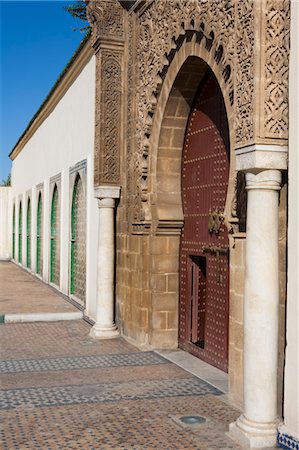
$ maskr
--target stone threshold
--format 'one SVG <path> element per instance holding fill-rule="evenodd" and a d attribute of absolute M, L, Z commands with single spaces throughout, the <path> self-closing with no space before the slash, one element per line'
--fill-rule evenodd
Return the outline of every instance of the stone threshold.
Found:
<path fill-rule="evenodd" d="M 49 313 L 43 312 L 45 313 L 17 313 L 1 315 L 0 320 L 1 323 L 17 323 L 40 322 L 45 322 L 64 321 L 77 320 L 83 318 L 83 313 L 80 311 L 76 311 L 74 312 L 69 312 Z"/>
<path fill-rule="evenodd" d="M 215 387 L 225 394 L 228 394 L 228 374 L 202 361 L 196 357 L 180 349 L 175 350 L 156 350 L 156 354 L 157 353 L 173 363 L 177 365 L 195 376 L 205 381 L 211 385 Z"/>

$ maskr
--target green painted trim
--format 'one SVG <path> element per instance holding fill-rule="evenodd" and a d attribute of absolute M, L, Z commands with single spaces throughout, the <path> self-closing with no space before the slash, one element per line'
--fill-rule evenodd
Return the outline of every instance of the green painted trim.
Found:
<path fill-rule="evenodd" d="M 14 260 L 15 257 L 15 204 L 13 207 L 13 219 L 12 236 L 12 256 Z"/>
<path fill-rule="evenodd" d="M 41 247 L 42 243 L 41 234 L 42 228 L 41 230 L 42 220 L 42 197 L 40 192 L 38 200 L 37 215 L 37 224 L 36 245 L 36 273 L 41 274 L 42 272 L 42 267 L 40 267 L 40 263 Z"/>
<path fill-rule="evenodd" d="M 22 261 L 22 204 L 20 201 L 19 210 L 19 225 L 18 248 L 18 262 L 21 263 Z"/>
<path fill-rule="evenodd" d="M 0 314 L 0 323 L 5 323 L 5 315 L 4 314 Z"/>
<path fill-rule="evenodd" d="M 27 228 L 26 245 L 26 264 L 27 268 L 30 268 L 31 264 L 31 205 L 30 198 L 28 198 L 27 207 L 26 227 Z"/>
<path fill-rule="evenodd" d="M 73 191 L 72 199 L 71 218 L 71 240 L 70 247 L 71 245 L 70 258 L 70 294 L 74 294 L 75 287 L 74 289 L 75 268 L 76 264 L 75 257 L 75 249 L 76 237 L 75 232 L 76 220 L 77 220 L 75 207 L 76 197 L 78 194 L 78 184 L 80 179 L 79 175 L 77 175 L 74 186 Z"/>
<path fill-rule="evenodd" d="M 54 274 L 55 253 L 56 247 L 56 239 L 57 239 L 56 235 L 57 231 L 56 226 L 57 211 L 58 201 L 58 189 L 56 183 L 55 185 L 52 196 L 51 215 L 51 224 L 50 245 L 50 282 L 53 282 Z"/>

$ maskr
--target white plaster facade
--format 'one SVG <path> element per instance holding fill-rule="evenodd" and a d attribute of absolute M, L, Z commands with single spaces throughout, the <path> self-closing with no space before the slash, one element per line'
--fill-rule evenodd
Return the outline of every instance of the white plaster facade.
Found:
<path fill-rule="evenodd" d="M 93 156 L 95 120 L 94 115 L 95 83 L 95 57 L 90 54 L 71 84 L 61 95 L 59 101 L 28 140 L 20 152 L 13 160 L 12 171 L 12 203 L 16 205 L 16 226 L 19 220 L 19 205 L 22 200 L 22 265 L 26 268 L 26 216 L 28 196 L 31 200 L 31 265 L 30 269 L 34 274 L 36 270 L 36 239 L 37 187 L 43 188 L 43 280 L 49 283 L 49 263 L 51 196 L 50 186 L 52 177 L 58 176 L 60 180 L 60 200 L 61 204 L 60 229 L 60 283 L 58 287 L 65 295 L 69 295 L 70 241 L 70 213 L 71 205 L 70 184 L 69 180 L 71 167 L 82 161 L 86 161 L 86 194 L 87 208 L 86 227 L 87 231 L 86 246 L 86 314 L 94 319 L 96 312 L 96 263 L 98 215 L 97 204 L 93 191 Z M 15 255 L 18 255 L 18 240 L 16 238 Z"/>
<path fill-rule="evenodd" d="M 0 260 L 10 260 L 12 252 L 11 253 L 12 245 L 12 218 L 11 214 L 7 214 L 8 211 L 10 211 L 11 195 L 11 187 L 0 187 Z"/>

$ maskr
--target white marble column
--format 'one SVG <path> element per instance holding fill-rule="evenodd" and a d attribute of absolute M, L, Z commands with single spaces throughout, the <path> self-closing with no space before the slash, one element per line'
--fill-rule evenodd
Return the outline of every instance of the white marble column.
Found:
<path fill-rule="evenodd" d="M 105 198 L 98 198 L 99 218 L 98 252 L 97 265 L 97 303 L 96 322 L 90 332 L 90 337 L 101 339 L 111 339 L 120 335 L 114 322 L 114 271 L 115 249 L 114 217 L 115 199 L 110 197 Z"/>
<path fill-rule="evenodd" d="M 278 202 L 281 179 L 281 172 L 277 170 L 265 170 L 256 174 L 252 173 L 246 173 L 246 187 L 248 195 L 247 212 L 246 259 L 244 304 L 244 412 L 237 421 L 230 426 L 230 433 L 232 437 L 242 442 L 249 448 L 257 448 L 274 446 L 277 438 L 277 375 L 278 341 L 279 297 L 278 237 Z"/>

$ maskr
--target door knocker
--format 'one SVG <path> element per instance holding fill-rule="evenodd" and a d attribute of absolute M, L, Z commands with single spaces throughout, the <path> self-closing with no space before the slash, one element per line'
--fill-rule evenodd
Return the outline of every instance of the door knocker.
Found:
<path fill-rule="evenodd" d="M 218 211 L 210 211 L 212 210 L 209 211 L 208 228 L 210 233 L 214 233 L 213 232 L 217 235 L 218 235 L 222 224 L 224 220 L 224 214 Z"/>

